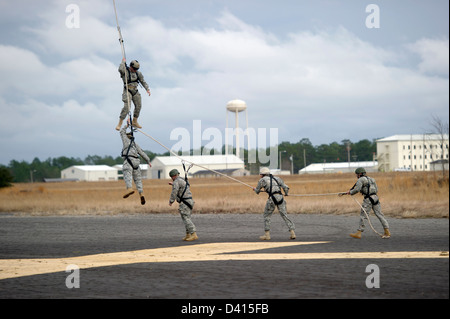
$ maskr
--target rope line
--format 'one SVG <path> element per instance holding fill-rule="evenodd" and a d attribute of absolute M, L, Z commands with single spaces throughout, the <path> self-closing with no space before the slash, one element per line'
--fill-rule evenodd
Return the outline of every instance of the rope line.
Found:
<path fill-rule="evenodd" d="M 192 162 L 183 158 L 170 149 L 166 146 L 157 140 L 153 137 L 147 134 L 138 128 L 137 131 L 141 132 L 144 135 L 150 138 L 158 144 L 167 150 L 173 155 L 180 159 L 180 160 L 191 164 L 210 171 L 234 181 L 239 183 L 252 189 L 254 187 L 250 185 L 232 177 L 214 170 L 203 166 Z"/>
<path fill-rule="evenodd" d="M 360 206 L 362 210 L 365 214 L 367 218 L 369 224 L 372 230 L 378 235 L 383 238 L 384 236 L 385 235 L 381 234 L 375 230 L 375 229 L 372 224 L 370 220 L 369 215 L 362 205 L 352 196 L 350 197 Z"/>
<path fill-rule="evenodd" d="M 338 195 L 343 193 L 341 192 L 337 193 L 330 193 L 314 194 L 290 194 L 287 196 L 304 197 L 321 196 L 325 196 Z"/>
<path fill-rule="evenodd" d="M 118 33 L 119 33 L 119 42 L 121 46 L 122 56 L 123 59 L 125 63 L 125 72 L 124 76 L 125 80 L 125 84 L 127 100 L 127 111 L 128 113 L 131 130 L 131 134 L 133 137 L 133 130 L 131 108 L 131 104 L 129 95 L 128 86 L 128 80 L 127 71 L 131 72 L 127 70 L 126 60 L 126 56 L 123 37 L 122 38 L 121 30 L 119 24 L 117 12 L 116 7 L 115 0 L 113 0 L 113 3 L 116 21 Z"/>
<path fill-rule="evenodd" d="M 217 174 L 223 176 L 250 188 L 253 189 L 253 186 L 227 175 L 214 170 L 203 166 L 192 162 L 188 160 L 186 160 L 173 151 L 156 139 L 150 135 L 144 132 L 140 129 L 136 130 L 151 139 L 158 144 L 164 148 L 168 151 L 173 155 L 180 159 L 180 160 L 202 168 L 208 170 Z M 313 196 L 323 196 L 338 195 L 344 193 L 342 192 L 337 192 L 339 193 L 335 193 L 313 194 L 289 194 L 288 196 L 302 197 Z"/>

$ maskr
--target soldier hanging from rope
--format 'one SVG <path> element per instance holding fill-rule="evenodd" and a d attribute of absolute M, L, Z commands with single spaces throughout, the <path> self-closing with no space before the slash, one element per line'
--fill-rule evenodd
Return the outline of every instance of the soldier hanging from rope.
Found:
<path fill-rule="evenodd" d="M 119 122 L 116 128 L 119 131 L 122 125 L 123 121 L 131 110 L 131 101 L 133 102 L 134 106 L 133 118 L 132 122 L 132 126 L 136 128 L 143 128 L 137 121 L 140 114 L 142 104 L 142 100 L 138 88 L 139 82 L 144 88 L 147 92 L 150 97 L 151 94 L 150 89 L 147 83 L 145 82 L 144 77 L 140 71 L 138 71 L 140 65 L 138 61 L 136 60 L 131 61 L 129 68 L 126 64 L 125 58 L 123 58 L 118 70 L 124 83 L 124 87 L 122 96 L 122 100 L 124 104 L 119 117 Z"/>
<path fill-rule="evenodd" d="M 120 135 L 122 140 L 123 146 L 121 155 L 124 159 L 123 166 L 123 178 L 126 184 L 127 191 L 123 196 L 123 198 L 127 198 L 131 195 L 134 194 L 134 190 L 132 188 L 132 181 L 134 180 L 137 189 L 140 195 L 141 204 L 144 205 L 145 203 L 145 198 L 143 192 L 143 188 L 141 172 L 140 166 L 140 155 L 148 164 L 150 168 L 151 166 L 150 160 L 147 155 L 135 141 L 132 130 L 126 134 L 126 130 L 129 124 L 126 124 L 120 131 Z"/>

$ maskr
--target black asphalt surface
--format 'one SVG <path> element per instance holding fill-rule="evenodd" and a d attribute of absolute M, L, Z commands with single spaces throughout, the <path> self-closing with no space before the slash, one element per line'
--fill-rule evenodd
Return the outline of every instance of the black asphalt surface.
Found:
<path fill-rule="evenodd" d="M 330 298 L 361 299 L 390 299 L 394 298 L 423 299 L 449 299 L 449 258 L 437 259 L 370 259 L 359 259 L 228 261 L 209 261 L 162 263 L 143 263 L 84 269 L 80 269 L 80 288 L 67 289 L 65 282 L 68 275 L 64 270 L 60 272 L 0 280 L 0 299 L 43 298 L 66 298 L 177 299 L 177 311 L 191 299 L 200 305 L 202 299 L 230 300 L 257 299 L 259 303 L 275 299 L 326 299 Z M 199 240 L 188 243 L 180 239 L 185 235 L 180 215 L 163 214 L 96 216 L 18 216 L 3 214 L 0 218 L 0 259 L 56 258 L 198 244 L 234 242 L 260 242 L 259 236 L 263 234 L 263 224 L 262 215 L 250 214 L 193 214 L 193 220 L 197 227 Z M 271 253 L 293 253 L 421 251 L 449 251 L 449 219 L 388 219 L 391 226 L 392 239 L 381 239 L 368 228 L 360 241 L 347 236 L 356 229 L 359 216 L 305 215 L 289 214 L 296 225 L 297 242 L 316 241 L 329 241 L 330 243 L 286 247 L 271 249 Z M 291 242 L 287 229 L 279 215 L 274 213 L 271 233 L 273 242 Z M 366 267 L 371 264 L 378 265 L 380 272 L 380 288 L 366 288 Z M 381 232 L 380 222 L 372 216 L 373 225 Z"/>

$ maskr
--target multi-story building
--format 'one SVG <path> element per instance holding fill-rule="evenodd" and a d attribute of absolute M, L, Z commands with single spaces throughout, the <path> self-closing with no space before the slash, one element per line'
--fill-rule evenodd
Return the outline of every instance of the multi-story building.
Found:
<path fill-rule="evenodd" d="M 431 167 L 430 163 L 439 160 L 449 160 L 449 138 L 448 134 L 405 134 L 403 135 L 395 135 L 377 140 L 377 159 L 380 171 L 388 172 L 397 170 L 418 171 L 430 171 Z"/>

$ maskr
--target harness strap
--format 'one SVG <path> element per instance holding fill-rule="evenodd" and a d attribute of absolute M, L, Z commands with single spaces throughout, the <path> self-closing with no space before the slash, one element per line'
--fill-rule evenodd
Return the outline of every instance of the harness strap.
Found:
<path fill-rule="evenodd" d="M 282 204 L 284 200 L 283 196 L 282 199 L 279 201 L 278 202 L 274 195 L 274 194 L 278 194 L 282 195 L 281 190 L 274 192 L 272 192 L 272 180 L 276 180 L 275 181 L 280 188 L 281 188 L 278 182 L 273 176 L 272 174 L 269 174 L 270 180 L 270 189 L 268 193 L 269 194 L 269 198 L 272 198 L 273 201 L 276 206 L 278 206 Z"/>
<path fill-rule="evenodd" d="M 376 201 L 370 196 L 377 195 L 377 193 L 370 193 L 371 180 L 370 180 L 368 176 L 365 176 L 367 181 L 367 190 L 368 194 L 364 194 L 364 198 L 367 199 L 367 197 L 370 201 L 372 205 L 377 205 L 379 203 L 379 199 L 376 200 Z"/>
<path fill-rule="evenodd" d="M 190 165 L 186 171 L 186 169 L 184 161 L 182 161 L 183 168 L 185 173 L 185 187 L 181 195 L 180 197 L 179 195 L 179 201 L 177 202 L 182 202 L 187 205 L 191 210 L 193 207 L 188 201 L 187 203 L 187 199 L 192 199 L 192 197 L 190 197 L 184 198 L 184 195 L 188 187 L 190 186 L 187 176 L 189 169 L 194 165 L 192 164 Z"/>
<path fill-rule="evenodd" d="M 130 157 L 137 158 L 140 158 L 135 156 L 130 156 L 129 153 L 129 152 L 134 141 L 133 131 L 131 131 L 132 136 L 131 139 L 130 137 L 131 141 L 127 149 L 126 154 L 125 153 L 124 155 L 122 150 L 122 155 L 127 161 L 134 170 L 136 170 L 139 168 L 139 164 L 137 167 L 135 167 L 130 159 Z"/>
<path fill-rule="evenodd" d="M 138 75 L 136 71 L 136 79 L 134 80 L 131 79 L 131 72 L 128 66 L 125 64 L 126 69 L 127 73 L 125 76 L 127 77 L 127 84 L 124 84 L 124 88 L 133 96 L 137 94 L 138 92 L 136 87 L 136 93 L 132 93 L 129 87 L 129 84 L 132 83 L 140 83 Z"/>

